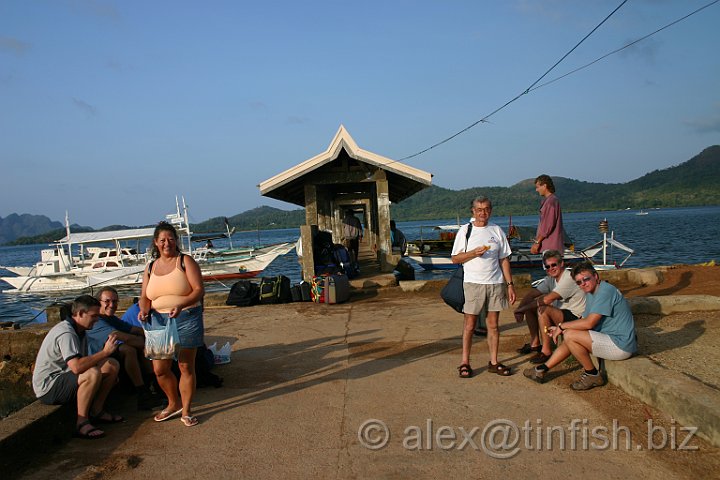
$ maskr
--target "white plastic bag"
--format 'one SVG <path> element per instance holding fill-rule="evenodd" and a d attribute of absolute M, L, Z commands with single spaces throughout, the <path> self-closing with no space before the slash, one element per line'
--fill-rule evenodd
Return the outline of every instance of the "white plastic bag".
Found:
<path fill-rule="evenodd" d="M 217 347 L 217 341 L 208 347 L 208 350 L 211 351 L 214 357 L 214 363 L 217 365 L 230 363 L 231 351 L 231 346 L 229 342 L 224 345 L 218 350 Z"/>
<path fill-rule="evenodd" d="M 154 360 L 175 359 L 177 351 L 179 347 L 179 334 L 177 328 L 176 323 L 174 318 L 169 318 L 166 326 L 158 329 L 148 329 L 149 325 L 143 322 L 143 327 L 145 331 L 145 356 L 149 359 Z"/>

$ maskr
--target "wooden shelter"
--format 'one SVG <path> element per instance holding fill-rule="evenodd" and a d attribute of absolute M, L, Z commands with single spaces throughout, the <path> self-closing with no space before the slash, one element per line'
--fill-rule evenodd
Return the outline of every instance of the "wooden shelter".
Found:
<path fill-rule="evenodd" d="M 365 227 L 364 241 L 376 255 L 381 271 L 390 272 L 400 258 L 392 252 L 390 236 L 390 204 L 399 202 L 419 191 L 430 186 L 432 182 L 431 174 L 360 148 L 341 124 L 327 150 L 259 184 L 261 195 L 292 203 L 304 207 L 306 212 L 306 224 L 301 226 L 302 266 L 304 279 L 309 281 L 314 272 L 312 240 L 319 229 L 332 232 L 335 243 L 342 243 L 342 222 L 345 211 L 350 210 L 359 215 Z"/>

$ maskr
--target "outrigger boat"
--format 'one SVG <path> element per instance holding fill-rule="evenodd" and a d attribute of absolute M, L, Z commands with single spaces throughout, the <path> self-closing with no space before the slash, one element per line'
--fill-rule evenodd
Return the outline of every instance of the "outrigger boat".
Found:
<path fill-rule="evenodd" d="M 51 248 L 41 250 L 41 261 L 30 267 L 1 266 L 17 276 L 7 276 L 0 279 L 14 288 L 3 292 L 10 293 L 28 292 L 37 293 L 79 290 L 107 285 L 114 286 L 140 285 L 146 264 L 150 259 L 149 252 L 140 248 L 140 241 L 147 243 L 153 238 L 154 228 L 146 228 L 84 233 L 71 233 L 68 219 L 66 214 L 66 236 L 51 244 Z M 276 257 L 289 253 L 295 246 L 291 242 L 259 247 L 244 247 L 220 249 L 203 247 L 192 249 L 192 236 L 187 217 L 187 208 L 184 197 L 182 214 L 176 198 L 176 213 L 165 216 L 166 220 L 175 226 L 180 236 L 180 248 L 198 262 L 204 281 L 218 281 L 241 278 L 257 277 Z M 131 247 L 123 244 L 133 240 L 137 246 Z M 112 247 L 92 245 L 113 243 Z M 233 234 L 228 227 L 227 239 Z"/>
<path fill-rule="evenodd" d="M 408 242 L 407 251 L 407 257 L 425 270 L 451 270 L 457 268 L 457 264 L 452 264 L 451 255 L 452 248 L 459 225 L 440 225 L 442 226 L 420 227 L 420 239 Z M 587 260 L 591 261 L 598 270 L 621 268 L 635 251 L 616 240 L 612 231 L 608 237 L 608 227 L 607 220 L 602 220 L 600 224 L 600 231 L 603 235 L 603 239 L 596 243 L 579 251 L 574 249 L 574 245 L 566 238 L 566 248 L 562 254 L 566 265 L 570 265 Z M 510 225 L 508 238 L 511 246 L 510 265 L 514 269 L 542 268 L 542 255 L 529 252 L 535 232 L 533 227 L 521 227 Z M 624 252 L 625 256 L 619 263 L 612 260 L 613 255 L 608 256 L 608 251 L 617 250 Z M 435 232 L 428 238 L 423 238 L 423 227 L 427 233 L 428 228 Z M 593 258 L 602 252 L 602 262 Z"/>

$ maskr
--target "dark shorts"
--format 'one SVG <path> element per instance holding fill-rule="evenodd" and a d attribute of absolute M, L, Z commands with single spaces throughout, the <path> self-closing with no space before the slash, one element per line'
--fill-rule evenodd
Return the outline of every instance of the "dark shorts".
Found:
<path fill-rule="evenodd" d="M 202 304 L 189 309 L 185 309 L 175 318 L 180 340 L 180 346 L 183 348 L 196 348 L 204 345 L 204 336 L 203 309 Z M 151 313 L 151 319 L 149 329 L 153 330 L 165 327 L 169 317 L 169 313 L 159 313 L 153 310 Z"/>
<path fill-rule="evenodd" d="M 349 251 L 353 251 L 357 253 L 359 250 L 359 238 L 354 238 L 356 239 L 345 239 L 343 243 L 344 245 L 348 250 Z"/>
<path fill-rule="evenodd" d="M 570 310 L 564 309 L 560 309 L 563 314 L 563 322 L 569 322 L 581 318 L 572 313 Z"/>
<path fill-rule="evenodd" d="M 69 403 L 75 400 L 78 387 L 78 376 L 72 372 L 67 372 L 59 375 L 48 393 L 38 398 L 43 403 L 47 405 L 60 405 Z"/>

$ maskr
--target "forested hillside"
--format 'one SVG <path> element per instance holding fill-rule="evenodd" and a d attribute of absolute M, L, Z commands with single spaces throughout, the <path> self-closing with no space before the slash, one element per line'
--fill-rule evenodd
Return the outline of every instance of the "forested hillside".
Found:
<path fill-rule="evenodd" d="M 677 207 L 711 205 L 720 205 L 720 144 L 707 148 L 691 159 L 679 165 L 651 172 L 630 182 L 619 184 L 594 183 L 554 176 L 554 181 L 564 212 L 624 209 L 628 208 Z M 534 178 L 529 178 L 509 187 L 490 186 L 456 190 L 433 186 L 420 192 L 400 203 L 391 205 L 391 216 L 399 221 L 444 219 L 467 215 L 470 201 L 476 196 L 485 195 L 493 201 L 495 215 L 524 215 L 538 213 L 540 198 L 534 189 Z M 304 209 L 297 209 L 289 211 L 266 206 L 262 206 L 228 218 L 229 224 L 240 230 L 247 230 L 297 227 L 305 222 Z M 41 220 L 53 224 L 45 231 L 62 226 L 57 222 L 52 222 L 44 216 L 17 215 L 13 214 L 4 219 L 0 218 L 0 241 L 6 242 L 15 237 L 19 227 L 18 218 L 25 218 L 29 225 L 22 235 L 32 235 L 31 228 L 40 229 Z M 196 233 L 225 231 L 225 217 L 216 217 L 191 226 Z M 46 243 L 64 236 L 64 231 L 59 230 L 40 236 L 18 239 L 17 243 Z M 6 223 L 12 218 L 13 230 L 6 230 Z"/>

